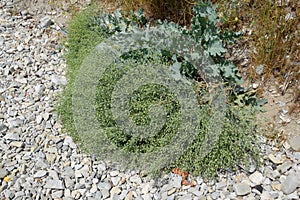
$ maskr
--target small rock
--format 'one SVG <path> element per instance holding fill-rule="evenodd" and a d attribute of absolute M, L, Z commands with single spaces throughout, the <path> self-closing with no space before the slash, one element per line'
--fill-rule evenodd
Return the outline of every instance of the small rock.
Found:
<path fill-rule="evenodd" d="M 120 187 L 113 187 L 110 191 L 111 196 L 114 196 L 115 194 L 119 195 L 120 194 L 122 190 L 121 191 Z"/>
<path fill-rule="evenodd" d="M 190 192 L 195 195 L 195 196 L 200 197 L 202 196 L 202 192 L 199 190 L 199 186 L 195 186 L 197 187 L 193 187 L 189 189 L 189 193 Z"/>
<path fill-rule="evenodd" d="M 278 183 L 275 183 L 271 184 L 272 189 L 276 191 L 280 191 L 282 186 L 282 184 Z"/>
<path fill-rule="evenodd" d="M 289 170 L 292 166 L 292 162 L 289 160 L 287 160 L 287 161 L 277 167 L 277 169 L 280 173 L 284 173 Z"/>
<path fill-rule="evenodd" d="M 137 175 L 133 175 L 135 176 L 130 177 L 129 181 L 130 179 L 130 181 L 139 185 L 143 182 L 142 181 L 141 178 Z"/>
<path fill-rule="evenodd" d="M 55 160 L 57 156 L 55 155 L 57 154 L 47 153 L 46 154 L 46 160 L 50 163 L 54 163 Z"/>
<path fill-rule="evenodd" d="M 263 65 L 259 65 L 255 68 L 257 69 L 255 70 L 257 75 L 259 75 L 259 76 L 263 74 L 264 72 L 265 67 Z"/>
<path fill-rule="evenodd" d="M 117 170 L 110 172 L 110 176 L 113 177 L 117 176 L 118 174 L 119 176 L 119 171 L 115 171 Z"/>
<path fill-rule="evenodd" d="M 238 183 L 234 185 L 233 184 L 233 188 L 237 195 L 242 196 L 249 194 L 251 191 L 251 190 L 250 186 L 246 183 Z"/>
<path fill-rule="evenodd" d="M 287 176 L 287 177 L 283 183 L 282 184 L 281 190 L 283 193 L 288 195 L 289 194 L 293 193 L 300 185 L 300 172 L 296 173 L 293 173 Z"/>
<path fill-rule="evenodd" d="M 49 113 L 44 113 L 42 116 L 45 121 L 47 121 L 49 119 L 50 115 Z"/>
<path fill-rule="evenodd" d="M 255 83 L 253 83 L 252 86 L 253 89 L 257 89 L 259 86 L 259 84 Z"/>
<path fill-rule="evenodd" d="M 227 186 L 227 183 L 223 181 L 221 182 L 216 183 L 216 190 L 222 189 L 223 188 Z"/>
<path fill-rule="evenodd" d="M 62 176 L 65 177 L 69 177 L 70 178 L 75 176 L 75 175 L 74 171 L 72 167 L 66 167 L 62 173 Z"/>
<path fill-rule="evenodd" d="M 16 81 L 23 84 L 27 84 L 27 79 L 23 77 L 24 78 L 20 77 L 18 77 L 14 80 Z"/>
<path fill-rule="evenodd" d="M 41 170 L 39 171 L 34 174 L 34 178 L 39 178 L 44 177 L 47 173 L 47 171 L 43 170 Z"/>
<path fill-rule="evenodd" d="M 42 120 L 43 120 L 42 116 L 38 115 L 36 118 L 36 122 L 37 124 L 41 124 Z"/>
<path fill-rule="evenodd" d="M 220 193 L 218 192 L 213 192 L 211 195 L 212 199 L 218 199 L 220 195 Z"/>
<path fill-rule="evenodd" d="M 143 194 L 142 197 L 143 200 L 152 200 L 151 195 L 152 194 Z"/>
<path fill-rule="evenodd" d="M 61 191 L 56 191 L 51 194 L 53 195 L 51 195 L 53 199 L 58 199 L 62 197 L 63 195 L 63 190 L 59 190 Z"/>
<path fill-rule="evenodd" d="M 299 150 L 300 152 L 300 136 L 298 136 L 300 135 L 296 136 L 289 140 L 289 143 L 293 150 L 298 152 Z"/>
<path fill-rule="evenodd" d="M 100 189 L 102 196 L 103 199 L 105 199 L 109 197 L 110 196 L 109 192 L 110 191 L 105 188 L 102 189 Z"/>
<path fill-rule="evenodd" d="M 280 160 L 272 154 L 269 154 L 268 158 L 275 164 L 282 164 L 283 162 L 283 160 Z"/>
<path fill-rule="evenodd" d="M 40 21 L 40 27 L 45 28 L 46 28 L 52 24 L 53 24 L 53 23 L 50 16 L 47 16 L 43 17 Z"/>
<path fill-rule="evenodd" d="M 111 180 L 114 186 L 118 185 L 119 182 L 121 178 L 119 177 L 111 177 Z"/>
<path fill-rule="evenodd" d="M 100 182 L 98 185 L 98 187 L 100 190 L 106 188 L 104 189 L 110 190 L 111 188 L 111 184 L 107 182 Z"/>
<path fill-rule="evenodd" d="M 96 184 L 93 184 L 91 190 L 90 188 L 90 193 L 96 193 L 98 189 Z"/>
<path fill-rule="evenodd" d="M 67 145 L 72 148 L 76 148 L 76 145 L 73 140 L 72 137 L 68 136 L 66 136 L 64 140 L 64 141 L 63 145 Z"/>
<path fill-rule="evenodd" d="M 7 170 L 0 167 L 0 179 L 1 179 L 7 176 L 8 174 Z"/>
<path fill-rule="evenodd" d="M 96 199 L 101 199 L 102 197 L 102 195 L 100 191 L 97 191 L 94 197 Z"/>
<path fill-rule="evenodd" d="M 176 188 L 174 188 L 170 190 L 167 192 L 168 197 L 169 196 L 175 193 L 176 192 Z"/>
<path fill-rule="evenodd" d="M 263 181 L 264 177 L 263 176 L 260 172 L 257 171 L 255 172 L 249 176 L 250 181 L 256 185 L 260 185 Z"/>
<path fill-rule="evenodd" d="M 287 199 L 289 199 L 294 200 L 299 199 L 299 193 L 298 195 L 297 191 L 296 191 L 292 193 L 288 195 L 287 194 Z"/>
<path fill-rule="evenodd" d="M 172 179 L 170 183 L 169 184 L 173 186 L 175 188 L 180 188 L 181 186 L 182 177 L 178 175 L 175 175 Z"/>
<path fill-rule="evenodd" d="M 20 140 L 20 136 L 17 134 L 13 133 L 9 133 L 5 135 L 4 138 L 4 139 L 11 140 Z"/>
<path fill-rule="evenodd" d="M 272 198 L 274 199 L 278 199 L 279 195 L 280 195 L 279 192 L 275 191 L 270 191 L 269 193 Z"/>
<path fill-rule="evenodd" d="M 58 180 L 53 180 L 49 179 L 49 181 L 48 179 L 45 185 L 45 188 L 54 189 L 64 189 L 64 186 L 62 181 Z"/>
<path fill-rule="evenodd" d="M 22 142 L 16 141 L 12 141 L 10 144 L 10 146 L 20 148 L 24 146 L 24 143 Z"/>
<path fill-rule="evenodd" d="M 271 199 L 270 196 L 269 192 L 265 191 L 260 195 L 260 199 L 263 200 L 270 200 Z"/>
<path fill-rule="evenodd" d="M 35 167 L 39 169 L 44 169 L 48 168 L 48 165 L 41 159 L 40 159 L 35 163 Z"/>

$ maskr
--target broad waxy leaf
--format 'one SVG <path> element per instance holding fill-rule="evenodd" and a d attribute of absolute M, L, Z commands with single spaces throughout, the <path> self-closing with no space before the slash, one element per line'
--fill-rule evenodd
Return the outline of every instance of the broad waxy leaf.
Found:
<path fill-rule="evenodd" d="M 211 54 L 209 55 L 215 56 L 219 55 L 220 56 L 227 51 L 222 45 L 221 41 L 216 41 L 216 40 L 212 42 L 211 45 L 208 46 L 208 52 Z"/>

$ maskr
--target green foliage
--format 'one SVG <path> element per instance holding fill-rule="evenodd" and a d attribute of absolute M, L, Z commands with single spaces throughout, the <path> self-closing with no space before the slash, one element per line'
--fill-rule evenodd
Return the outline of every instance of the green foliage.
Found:
<path fill-rule="evenodd" d="M 102 127 L 106 132 L 107 137 L 120 148 L 126 151 L 135 152 L 150 152 L 156 149 L 165 146 L 175 134 L 179 123 L 178 120 L 180 115 L 179 104 L 174 96 L 167 88 L 153 84 L 144 86 L 135 91 L 130 102 L 130 112 L 132 120 L 138 125 L 146 125 L 150 123 L 149 110 L 152 105 L 161 105 L 165 107 L 168 120 L 162 129 L 153 137 L 144 139 L 134 137 L 128 135 L 118 128 L 118 127 L 111 112 L 111 95 L 114 89 L 115 85 L 125 73 L 134 68 L 138 67 L 138 64 L 143 64 L 143 66 L 158 64 L 162 64 L 161 57 L 150 52 L 142 54 L 138 52 L 133 53 L 135 54 L 123 59 L 116 64 L 107 69 L 99 81 L 99 85 L 97 93 L 97 101 L 96 105 L 97 113 L 97 117 Z M 136 54 L 140 54 L 139 63 L 136 59 Z"/>
<path fill-rule="evenodd" d="M 253 112 L 250 107 L 239 108 L 231 106 L 228 106 L 226 112 L 226 118 L 223 124 L 224 126 L 221 134 L 216 145 L 214 147 L 204 158 L 200 159 L 198 155 L 201 154 L 201 147 L 211 115 L 210 107 L 206 105 L 203 105 L 201 115 L 201 129 L 197 134 L 193 143 L 189 148 L 171 167 L 178 167 L 186 169 L 196 175 L 201 174 L 207 177 L 214 177 L 219 170 L 230 170 L 235 169 L 236 166 L 241 163 L 248 167 L 250 159 L 257 161 L 259 160 L 259 155 L 258 134 L 255 134 L 256 127 L 255 126 Z"/>
<path fill-rule="evenodd" d="M 219 27 L 222 22 L 217 11 L 217 6 L 208 1 L 204 2 L 200 1 L 197 6 L 193 8 L 194 14 L 191 24 L 191 29 L 187 32 L 195 38 L 196 42 L 200 42 L 203 47 L 213 58 L 215 63 L 217 63 L 220 65 L 217 65 L 222 73 L 224 80 L 229 82 L 231 84 L 242 84 L 242 80 L 238 73 L 237 67 L 230 62 L 226 61 L 223 56 L 227 50 L 225 48 L 228 43 L 233 42 L 244 33 L 240 32 L 224 31 Z"/>
<path fill-rule="evenodd" d="M 208 155 L 203 158 L 198 157 L 207 130 L 212 110 L 204 95 L 210 93 L 206 87 L 200 87 L 199 100 L 201 107 L 199 114 L 200 119 L 199 124 L 201 128 L 195 135 L 195 139 L 185 153 L 169 167 L 181 167 L 195 174 L 202 174 L 212 178 L 221 169 L 233 169 L 236 163 L 247 162 L 250 157 L 258 160 L 257 136 L 251 107 L 251 103 L 240 100 L 244 103 L 240 108 L 233 106 L 238 95 L 245 94 L 247 90 L 239 86 L 241 79 L 238 75 L 238 69 L 230 62 L 226 61 L 223 57 L 226 45 L 234 40 L 241 33 L 229 32 L 222 32 L 217 25 L 220 20 L 216 11 L 216 7 L 209 3 L 200 2 L 194 9 L 194 16 L 190 30 L 173 23 L 157 21 L 156 29 L 165 33 L 178 33 L 192 36 L 196 43 L 201 43 L 205 52 L 213 57 L 215 64 L 211 66 L 215 73 L 221 72 L 222 76 L 227 83 L 223 83 L 230 92 L 229 104 L 226 110 L 226 118 L 221 136 L 216 145 Z M 156 104 L 163 105 L 167 112 L 167 121 L 159 133 L 152 137 L 146 139 L 129 136 L 119 129 L 111 112 L 111 96 L 115 85 L 125 73 L 141 64 L 145 66 L 155 64 L 163 64 L 171 67 L 175 79 L 185 75 L 196 86 L 201 84 L 205 85 L 204 79 L 199 79 L 199 71 L 182 57 L 165 50 L 156 52 L 146 49 L 126 53 L 107 69 L 99 81 L 96 103 L 97 117 L 108 138 L 122 150 L 132 152 L 151 152 L 166 145 L 174 136 L 179 125 L 180 113 L 179 104 L 173 93 L 166 88 L 153 84 L 142 87 L 137 90 L 130 102 L 130 114 L 133 121 L 138 125 L 145 125 L 149 123 L 149 110 L 151 106 Z M 142 12 L 136 13 L 131 13 L 130 17 L 126 17 L 119 11 L 110 14 L 96 13 L 88 11 L 78 15 L 70 25 L 68 37 L 69 51 L 66 57 L 68 66 L 68 85 L 64 92 L 64 97 L 60 106 L 59 110 L 67 130 L 77 138 L 77 134 L 73 123 L 71 102 L 72 86 L 76 73 L 85 57 L 93 48 L 105 38 L 117 32 L 137 32 L 150 26 Z M 200 54 L 196 52 L 188 56 L 198 60 Z"/>
<path fill-rule="evenodd" d="M 172 92 L 162 86 L 154 85 L 148 85 L 135 92 L 130 103 L 130 110 L 131 118 L 139 125 L 146 125 L 149 121 L 149 109 L 151 105 L 159 104 L 164 106 L 167 111 L 167 121 L 163 128 L 154 137 L 146 138 L 147 139 L 130 136 L 122 131 L 115 122 L 111 110 L 111 95 L 115 85 L 124 74 L 142 63 L 144 66 L 149 65 L 162 64 L 163 56 L 152 53 L 148 51 L 143 53 L 137 52 L 107 69 L 105 73 L 100 80 L 97 95 L 97 116 L 100 123 L 108 138 L 117 146 L 124 151 L 144 153 L 151 152 L 167 145 L 175 135 L 180 121 L 180 111 L 178 103 Z M 178 167 L 183 168 L 191 172 L 195 175 L 201 174 L 207 177 L 214 177 L 219 169 L 233 169 L 238 164 L 243 163 L 247 164 L 250 158 L 258 161 L 259 149 L 258 140 L 255 131 L 255 127 L 253 111 L 250 107 L 241 108 L 229 106 L 226 111 L 226 116 L 222 133 L 216 145 L 208 155 L 201 159 L 199 156 L 201 153 L 200 151 L 212 115 L 210 106 L 206 104 L 201 106 L 199 114 L 201 128 L 196 134 L 192 144 L 179 159 L 167 168 Z M 140 54 L 139 60 L 136 60 L 136 54 Z"/>
<path fill-rule="evenodd" d="M 126 32 L 130 30 L 130 28 L 135 27 L 143 27 L 146 25 L 147 21 L 146 17 L 145 17 L 143 9 L 140 9 L 138 13 L 130 12 L 130 17 L 126 18 L 123 13 L 122 11 L 118 10 L 112 13 L 106 14 L 102 12 L 93 18 L 93 23 L 97 25 L 97 29 L 99 29 L 109 35 L 111 35 L 117 32 Z"/>
<path fill-rule="evenodd" d="M 101 30 L 97 28 L 98 26 L 92 20 L 95 12 L 94 8 L 90 8 L 76 15 L 69 25 L 68 30 L 68 37 L 65 44 L 68 49 L 65 56 L 67 64 L 67 73 L 66 75 L 69 83 L 64 89 L 62 97 L 57 108 L 61 119 L 64 124 L 64 128 L 75 138 L 78 140 L 79 138 L 77 134 L 76 129 L 74 126 L 72 111 L 72 85 L 76 76 L 76 74 L 80 67 L 84 58 L 88 55 L 91 50 L 104 39 L 106 35 Z"/>

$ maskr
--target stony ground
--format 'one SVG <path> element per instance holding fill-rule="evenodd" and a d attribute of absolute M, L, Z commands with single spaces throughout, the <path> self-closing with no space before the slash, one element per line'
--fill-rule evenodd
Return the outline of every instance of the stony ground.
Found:
<path fill-rule="evenodd" d="M 91 156 L 82 154 L 77 146 L 69 136 L 62 132 L 61 124 L 55 111 L 55 106 L 63 87 L 67 82 L 65 75 L 66 68 L 61 45 L 59 43 L 59 37 L 65 33 L 58 19 L 60 13 L 56 10 L 49 12 L 40 7 L 30 8 L 22 7 L 16 9 L 16 1 L 10 0 L 0 0 L 0 7 L 0 148 L 0 199 L 65 199 L 124 199 L 128 200 L 135 199 L 145 200 L 152 199 L 178 199 L 182 200 L 213 199 L 299 199 L 300 193 L 300 138 L 296 137 L 284 143 L 282 148 L 278 149 L 271 141 L 261 147 L 264 154 L 262 167 L 258 168 L 252 167 L 248 171 L 241 168 L 240 172 L 220 174 L 218 180 L 211 182 L 206 182 L 200 177 L 188 177 L 196 183 L 193 187 L 189 185 L 182 185 L 182 176 L 170 173 L 159 179 L 155 180 L 143 176 L 137 171 L 124 171 L 108 168 L 105 163 Z"/>

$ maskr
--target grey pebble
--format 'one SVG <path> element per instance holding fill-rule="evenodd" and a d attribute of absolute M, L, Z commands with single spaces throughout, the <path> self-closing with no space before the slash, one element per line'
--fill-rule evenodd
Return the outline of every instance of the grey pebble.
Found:
<path fill-rule="evenodd" d="M 135 175 L 131 177 L 130 178 L 129 180 L 134 183 L 139 184 L 143 183 L 142 182 L 141 178 L 137 175 Z"/>
<path fill-rule="evenodd" d="M 62 181 L 60 180 L 53 180 L 49 179 L 51 180 L 47 180 L 45 186 L 46 188 L 53 189 L 64 189 L 64 186 Z"/>
<path fill-rule="evenodd" d="M 300 187 L 300 172 L 296 172 L 298 173 L 293 173 L 287 176 L 285 180 L 283 181 L 282 185 L 281 190 L 283 193 L 288 195 L 292 193 L 299 187 Z"/>
<path fill-rule="evenodd" d="M 38 171 L 34 174 L 34 178 L 40 178 L 45 176 L 48 172 L 44 170 L 40 170 Z"/>
<path fill-rule="evenodd" d="M 49 26 L 53 23 L 50 16 L 47 16 L 43 17 L 40 21 L 40 27 L 45 28 L 47 28 Z"/>
<path fill-rule="evenodd" d="M 8 173 L 6 169 L 0 167 L 0 179 L 1 179 L 8 175 Z"/>
<path fill-rule="evenodd" d="M 101 189 L 100 189 L 102 196 L 103 199 L 105 199 L 109 197 L 110 195 L 109 190 L 105 188 Z"/>
<path fill-rule="evenodd" d="M 294 151 L 300 151 L 300 136 L 298 136 L 300 135 L 296 136 L 290 139 L 289 142 L 290 145 Z"/>
<path fill-rule="evenodd" d="M 172 187 L 176 188 L 180 188 L 181 186 L 182 177 L 178 175 L 175 175 L 172 179 L 169 184 L 173 186 Z"/>
<path fill-rule="evenodd" d="M 238 183 L 234 185 L 233 184 L 233 188 L 237 195 L 239 195 L 243 196 L 248 194 L 252 191 L 251 190 L 250 186 L 246 183 Z"/>

